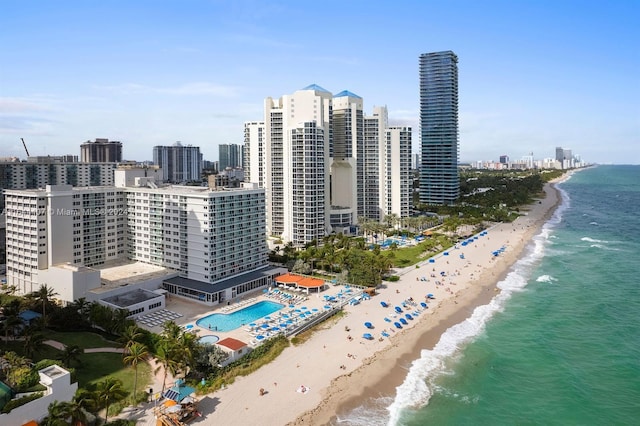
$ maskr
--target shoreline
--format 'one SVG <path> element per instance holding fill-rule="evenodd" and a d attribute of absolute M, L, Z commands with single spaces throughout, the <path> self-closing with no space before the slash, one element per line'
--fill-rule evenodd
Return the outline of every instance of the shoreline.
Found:
<path fill-rule="evenodd" d="M 562 200 L 560 193 L 555 184 L 566 179 L 568 174 L 551 183 L 545 184 L 545 199 L 541 201 L 539 214 L 535 215 L 536 204 L 532 205 L 531 216 L 539 216 L 528 219 L 529 215 L 520 217 L 515 222 L 523 217 L 526 224 L 520 239 L 500 262 L 493 265 L 486 265 L 478 281 L 485 284 L 471 286 L 457 292 L 454 297 L 444 301 L 432 315 L 422 317 L 419 324 L 404 334 L 402 345 L 390 345 L 375 354 L 353 373 L 335 378 L 325 392 L 325 396 L 320 405 L 304 413 L 289 425 L 311 424 L 316 425 L 335 424 L 339 415 L 345 414 L 362 405 L 369 399 L 384 396 L 394 396 L 396 388 L 405 380 L 408 368 L 413 361 L 419 358 L 422 349 L 433 349 L 447 329 L 467 319 L 476 307 L 488 304 L 499 292 L 497 284 L 505 278 L 513 266 L 520 258 L 534 236 L 538 234 L 543 225 L 550 219 Z M 358 382 L 358 388 L 352 385 Z M 430 324 L 425 324 L 428 317 Z"/>
<path fill-rule="evenodd" d="M 544 197 L 529 205 L 513 223 L 497 223 L 465 246 L 459 245 L 409 267 L 395 270 L 401 279 L 397 282 L 384 282 L 375 296 L 354 306 L 346 305 L 341 316 L 319 325 L 310 338 L 300 345 L 287 347 L 276 359 L 247 376 L 238 377 L 222 389 L 200 396 L 198 407 L 203 416 L 195 420 L 194 424 L 229 424 L 311 425 L 332 424 L 338 414 L 347 413 L 371 397 L 395 396 L 395 389 L 406 379 L 407 369 L 424 348 L 433 348 L 448 328 L 469 318 L 475 308 L 488 303 L 498 294 L 497 283 L 506 275 L 544 223 L 549 219 L 561 201 L 559 190 L 551 182 L 544 186 Z M 415 317 L 399 330 L 392 323 L 400 320 L 393 307 L 406 304 L 401 318 L 410 311 Z M 151 409 L 136 419 L 143 424 L 156 424 Z M 364 332 L 374 334 L 371 340 L 362 338 Z M 417 304 L 423 300 L 429 304 L 428 310 Z M 433 293 L 435 300 L 426 299 L 426 293 Z M 365 322 L 374 323 L 371 330 L 364 326 Z M 382 307 L 381 301 L 387 302 L 390 307 Z M 554 182 L 568 178 L 567 173 Z M 500 249 L 500 255 L 491 254 Z"/>

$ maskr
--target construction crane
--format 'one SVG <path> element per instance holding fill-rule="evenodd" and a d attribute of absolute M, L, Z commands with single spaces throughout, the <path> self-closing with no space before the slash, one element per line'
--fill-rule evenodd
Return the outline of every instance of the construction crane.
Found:
<path fill-rule="evenodd" d="M 21 138 L 21 140 L 22 142 L 28 158 L 30 155 L 25 142 L 23 138 Z"/>

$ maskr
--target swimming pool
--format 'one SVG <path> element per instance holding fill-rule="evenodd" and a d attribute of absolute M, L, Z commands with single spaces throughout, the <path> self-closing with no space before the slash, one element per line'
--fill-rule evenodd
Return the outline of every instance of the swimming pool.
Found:
<path fill-rule="evenodd" d="M 249 324 L 263 317 L 271 314 L 283 308 L 284 305 L 270 301 L 261 301 L 229 314 L 211 314 L 196 321 L 197 325 L 206 329 L 226 332 L 236 329 L 244 325 Z"/>
<path fill-rule="evenodd" d="M 218 336 L 212 335 L 207 335 L 200 338 L 199 339 L 200 344 L 211 345 L 218 342 L 220 340 Z"/>

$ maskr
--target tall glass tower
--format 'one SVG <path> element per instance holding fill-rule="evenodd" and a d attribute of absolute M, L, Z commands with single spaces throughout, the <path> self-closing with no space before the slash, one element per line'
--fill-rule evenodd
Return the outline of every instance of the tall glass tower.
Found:
<path fill-rule="evenodd" d="M 458 70 L 457 66 L 458 58 L 451 50 L 422 54 L 419 59 L 421 152 L 419 202 L 425 204 L 444 205 L 453 204 L 459 196 L 458 158 L 459 148 L 458 119 Z"/>

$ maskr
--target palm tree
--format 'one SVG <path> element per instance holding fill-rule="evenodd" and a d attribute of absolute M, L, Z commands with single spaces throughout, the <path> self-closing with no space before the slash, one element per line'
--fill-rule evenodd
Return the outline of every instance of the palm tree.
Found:
<path fill-rule="evenodd" d="M 89 319 L 91 304 L 83 297 L 76 300 L 72 303 L 73 308 L 78 312 L 83 321 L 89 322 Z"/>
<path fill-rule="evenodd" d="M 74 396 L 70 409 L 70 413 L 72 418 L 72 423 L 77 426 L 86 424 L 88 417 L 87 413 L 95 413 L 97 408 L 97 402 L 95 398 L 96 396 L 94 392 L 86 389 L 79 389 Z"/>
<path fill-rule="evenodd" d="M 173 375 L 177 373 L 179 365 L 174 356 L 176 351 L 167 340 L 163 340 L 157 349 L 157 351 L 155 354 L 156 361 L 159 363 L 158 367 L 154 371 L 155 375 L 160 369 L 162 366 L 164 374 L 163 377 L 163 381 L 162 392 L 164 392 L 166 384 L 166 379 L 169 372 Z"/>
<path fill-rule="evenodd" d="M 126 354 L 132 344 L 136 343 L 141 343 L 141 339 L 144 335 L 142 331 L 138 326 L 134 324 L 126 327 L 121 334 L 118 340 L 124 349 Z"/>
<path fill-rule="evenodd" d="M 46 306 L 51 303 L 51 300 L 59 294 L 52 288 L 47 286 L 47 284 L 43 284 L 38 290 L 28 295 L 28 297 L 37 302 L 42 304 L 42 308 L 43 320 L 45 324 L 47 324 L 46 313 Z"/>
<path fill-rule="evenodd" d="M 23 340 L 23 345 L 25 356 L 31 358 L 34 354 L 36 352 L 40 350 L 44 341 L 46 339 L 43 333 L 36 329 L 32 327 L 26 327 L 23 332 L 24 342 Z"/>
<path fill-rule="evenodd" d="M 5 345 L 8 344 L 8 337 L 9 331 L 12 331 L 12 337 L 15 333 L 15 329 L 18 325 L 22 324 L 22 320 L 19 316 L 20 306 L 20 302 L 18 299 L 14 299 L 7 304 L 3 307 L 3 313 L 5 317 L 4 321 L 2 325 L 5 333 Z"/>
<path fill-rule="evenodd" d="M 66 346 L 59 356 L 58 358 L 66 367 L 71 367 L 71 362 L 74 361 L 80 364 L 79 356 L 85 352 L 80 346 L 76 345 L 69 345 L 71 346 Z"/>
<path fill-rule="evenodd" d="M 44 426 L 68 426 L 67 419 L 71 417 L 70 408 L 70 404 L 67 402 L 61 402 L 56 400 L 49 404 L 48 409 L 48 414 L 46 418 L 40 424 Z"/>
<path fill-rule="evenodd" d="M 134 324 L 134 321 L 128 318 L 130 314 L 127 309 L 117 309 L 113 311 L 112 317 L 112 321 L 111 326 L 109 331 L 114 334 L 119 334 L 129 326 Z"/>
<path fill-rule="evenodd" d="M 123 361 L 125 364 L 133 366 L 135 374 L 134 379 L 134 391 L 133 395 L 134 405 L 137 404 L 136 394 L 137 388 L 137 370 L 139 362 L 144 361 L 148 357 L 149 353 L 146 346 L 140 343 L 134 342 L 128 348 L 128 354 L 124 356 Z"/>
<path fill-rule="evenodd" d="M 108 410 L 111 403 L 123 398 L 127 394 L 122 387 L 122 382 L 119 380 L 112 377 L 107 377 L 106 379 L 98 383 L 96 393 L 97 399 L 100 406 L 105 408 L 105 423 L 108 423 Z"/>

